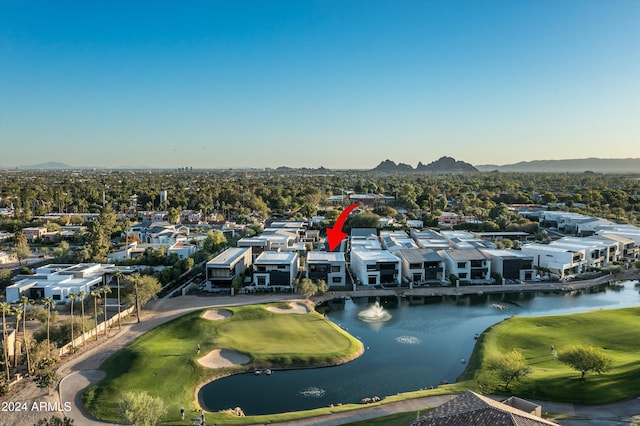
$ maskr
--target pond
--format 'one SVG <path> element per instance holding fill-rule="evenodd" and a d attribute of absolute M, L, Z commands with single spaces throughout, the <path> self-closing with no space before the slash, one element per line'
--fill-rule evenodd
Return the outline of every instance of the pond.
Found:
<path fill-rule="evenodd" d="M 366 349 L 363 355 L 350 363 L 334 367 L 281 371 L 274 371 L 272 375 L 240 374 L 223 378 L 207 384 L 199 391 L 199 402 L 203 408 L 213 411 L 240 406 L 247 415 L 255 415 L 304 410 L 342 403 L 358 403 L 364 398 L 377 396 L 381 398 L 399 393 L 435 386 L 444 381 L 451 383 L 462 373 L 472 352 L 476 336 L 492 325 L 513 315 L 526 316 L 549 315 L 582 312 L 603 308 L 640 306 L 640 295 L 634 281 L 628 281 L 617 287 L 595 292 L 497 294 L 493 295 L 428 298 L 425 304 L 411 305 L 406 301 L 383 306 L 383 312 L 391 317 L 380 323 L 362 318 L 362 312 L 372 307 L 367 298 L 360 304 L 347 299 L 343 309 L 333 309 L 327 313 L 328 317 L 362 341 Z"/>

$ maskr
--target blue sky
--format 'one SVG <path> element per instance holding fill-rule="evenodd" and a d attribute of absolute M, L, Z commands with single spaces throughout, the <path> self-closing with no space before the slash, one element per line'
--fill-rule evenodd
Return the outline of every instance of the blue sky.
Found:
<path fill-rule="evenodd" d="M 56 1 L 0 0 L 0 165 L 11 166 L 57 161 L 77 166 L 226 167 L 276 167 L 280 165 L 339 168 L 371 168 L 386 158 L 411 164 L 426 163 L 446 155 L 475 164 L 505 164 L 524 160 L 596 157 L 609 158 L 640 157 L 640 0 L 562 0 L 282 1 Z"/>

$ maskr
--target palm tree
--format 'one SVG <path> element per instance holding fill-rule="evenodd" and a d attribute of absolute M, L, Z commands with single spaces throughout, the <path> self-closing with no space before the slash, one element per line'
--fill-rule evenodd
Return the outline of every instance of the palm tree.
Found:
<path fill-rule="evenodd" d="M 23 338 L 25 346 L 25 351 L 27 358 L 27 371 L 31 374 L 31 364 L 30 360 L 29 347 L 26 326 L 26 313 L 28 305 L 33 305 L 34 301 L 25 296 L 21 296 L 21 303 L 23 311 L 23 318 L 22 316 L 23 324 Z"/>
<path fill-rule="evenodd" d="M 51 310 L 55 305 L 55 303 L 53 299 L 49 297 L 42 300 L 42 304 L 47 310 L 47 347 L 49 351 L 50 349 L 50 324 Z"/>
<path fill-rule="evenodd" d="M 10 304 L 6 302 L 0 302 L 0 309 L 2 313 L 3 329 L 3 353 L 5 365 L 6 372 L 6 376 L 7 380 L 10 380 L 9 360 L 8 347 L 7 337 L 6 316 L 11 314 L 12 308 Z"/>
<path fill-rule="evenodd" d="M 18 335 L 20 319 L 22 318 L 22 314 L 23 312 L 21 307 L 16 305 L 12 307 L 12 316 L 13 314 L 15 319 L 14 340 L 14 367 L 17 368 L 18 364 L 17 338 Z"/>
<path fill-rule="evenodd" d="M 104 293 L 103 312 L 104 310 L 104 325 L 105 323 L 104 331 L 106 337 L 107 335 L 107 308 L 106 310 L 107 294 L 108 294 L 112 292 L 111 288 L 107 285 L 104 285 L 98 290 L 102 293 Z"/>
<path fill-rule="evenodd" d="M 96 342 L 98 339 L 98 331 L 97 326 L 98 328 L 97 309 L 97 303 L 98 297 L 99 299 L 101 295 L 100 291 L 96 290 L 92 290 L 90 293 L 91 296 L 94 297 L 94 317 L 95 321 L 96 337 Z"/>
<path fill-rule="evenodd" d="M 85 328 L 85 317 L 84 304 L 84 300 L 86 295 L 86 291 L 82 291 L 78 293 L 78 298 L 80 298 L 81 304 L 81 313 L 82 329 L 83 343 L 83 347 L 86 343 Z"/>
<path fill-rule="evenodd" d="M 76 293 L 70 292 L 69 294 L 69 298 L 71 302 L 70 304 L 71 324 L 71 339 L 72 349 L 75 345 L 74 344 L 74 302 L 77 297 L 78 297 Z"/>
<path fill-rule="evenodd" d="M 113 275 L 116 279 L 117 290 L 117 294 L 118 316 L 118 326 L 120 330 L 121 328 L 121 306 L 120 287 L 120 279 L 123 275 L 120 269 L 116 269 L 116 270 Z"/>
<path fill-rule="evenodd" d="M 135 273 L 131 275 L 131 281 L 133 286 L 135 299 L 136 315 L 137 319 L 137 323 L 141 323 L 140 316 L 140 311 L 139 296 L 138 291 L 139 281 L 141 277 L 139 273 Z"/>

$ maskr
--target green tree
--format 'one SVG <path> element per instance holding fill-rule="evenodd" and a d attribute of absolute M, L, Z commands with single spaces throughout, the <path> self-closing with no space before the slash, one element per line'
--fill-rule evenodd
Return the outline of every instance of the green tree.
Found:
<path fill-rule="evenodd" d="M 22 264 L 22 260 L 26 259 L 31 253 L 28 244 L 27 239 L 24 233 L 21 232 L 16 234 L 16 239 L 14 249 L 14 254 L 18 260 L 20 265 Z"/>
<path fill-rule="evenodd" d="M 51 314 L 51 310 L 55 305 L 55 303 L 53 299 L 49 297 L 42 300 L 42 305 L 44 306 L 47 313 L 46 323 L 47 329 L 47 345 L 50 345 L 50 334 Z"/>
<path fill-rule="evenodd" d="M 27 306 L 32 306 L 34 303 L 34 301 L 25 296 L 22 296 L 20 303 L 22 305 L 23 335 L 23 339 L 27 361 L 27 371 L 31 372 L 31 364 L 29 348 L 29 344 L 28 335 L 26 327 L 26 318 Z M 17 328 L 16 331 L 17 334 Z"/>
<path fill-rule="evenodd" d="M 5 372 L 7 381 L 9 381 L 10 377 L 9 363 L 8 346 L 7 334 L 6 321 L 6 316 L 12 314 L 12 307 L 9 303 L 5 302 L 0 302 L 0 311 L 2 312 L 3 334 L 3 358 L 5 366 Z"/>
<path fill-rule="evenodd" d="M 226 245 L 227 241 L 223 234 L 220 230 L 216 230 L 207 232 L 207 238 L 203 242 L 203 250 L 211 253 L 215 253 Z"/>
<path fill-rule="evenodd" d="M 70 248 L 69 243 L 65 241 L 61 241 L 59 245 L 58 246 L 54 248 L 52 253 L 54 257 L 60 261 L 64 261 L 70 257 Z"/>
<path fill-rule="evenodd" d="M 523 379 L 531 373 L 531 369 L 526 365 L 526 361 L 523 355 L 519 351 L 515 349 L 507 353 L 493 356 L 487 361 L 487 369 L 494 372 L 504 384 L 505 390 L 508 390 L 509 384 L 514 381 L 518 381 Z"/>
<path fill-rule="evenodd" d="M 120 279 L 121 279 L 123 275 L 121 270 L 117 268 L 113 275 L 116 280 L 117 292 L 118 317 L 118 328 L 120 329 L 122 328 L 121 323 L 121 298 Z"/>
<path fill-rule="evenodd" d="M 119 405 L 119 416 L 121 420 L 127 424 L 146 426 L 150 426 L 155 425 L 162 416 L 166 415 L 167 411 L 164 402 L 161 398 L 151 396 L 144 391 L 128 391 L 123 394 L 122 400 Z"/>
<path fill-rule="evenodd" d="M 58 374 L 54 368 L 55 364 L 54 360 L 50 358 L 45 358 L 35 366 L 33 375 L 33 379 L 37 386 L 41 388 L 47 388 L 50 396 L 51 390 L 55 387 L 59 378 Z"/>
<path fill-rule="evenodd" d="M 101 296 L 101 292 L 97 290 L 93 290 L 89 293 L 94 299 L 94 317 L 95 321 L 96 337 L 96 342 L 98 339 L 98 328 L 97 330 L 98 324 L 98 319 L 97 315 L 98 315 L 97 305 L 97 301 Z"/>
<path fill-rule="evenodd" d="M 104 294 L 103 310 L 104 316 L 104 323 L 105 327 L 104 332 L 105 338 L 107 335 L 107 311 L 106 306 L 107 298 L 107 294 L 109 294 L 112 292 L 111 288 L 107 285 L 102 285 L 104 286 L 100 287 L 99 291 Z"/>
<path fill-rule="evenodd" d="M 49 419 L 41 419 L 36 423 L 34 423 L 34 426 L 73 426 L 74 420 L 69 418 L 65 416 L 62 418 L 56 415 L 52 415 Z"/>
<path fill-rule="evenodd" d="M 317 293 L 317 286 L 311 279 L 307 278 L 301 278 L 296 285 L 296 290 L 298 294 L 304 295 L 307 299 Z"/>
<path fill-rule="evenodd" d="M 135 273 L 126 278 L 126 282 L 127 298 L 130 304 L 136 305 L 137 322 L 141 322 L 141 307 L 143 306 L 149 301 L 156 298 L 158 293 L 161 289 L 161 285 L 157 278 L 147 275 L 140 275 L 139 273 Z"/>
<path fill-rule="evenodd" d="M 105 260 L 110 247 L 110 238 L 116 222 L 116 217 L 110 205 L 106 205 L 96 220 L 90 223 L 87 236 L 87 248 L 91 260 L 100 262 Z"/>
<path fill-rule="evenodd" d="M 349 217 L 345 223 L 345 229 L 349 230 L 353 228 L 378 228 L 379 224 L 380 216 L 377 215 L 371 212 L 365 212 Z"/>
<path fill-rule="evenodd" d="M 0 269 L 0 291 L 3 291 L 7 286 L 11 285 L 13 280 L 11 270 L 7 269 Z"/>
<path fill-rule="evenodd" d="M 0 396 L 3 396 L 8 394 L 10 389 L 10 384 L 9 386 L 10 380 L 8 379 L 8 375 L 4 372 L 0 372 Z"/>
<path fill-rule="evenodd" d="M 581 372 L 581 379 L 584 379 L 586 373 L 590 371 L 599 374 L 608 371 L 611 367 L 612 360 L 601 351 L 591 346 L 579 345 L 572 345 L 558 352 L 558 360 L 568 365 L 573 369 Z"/>

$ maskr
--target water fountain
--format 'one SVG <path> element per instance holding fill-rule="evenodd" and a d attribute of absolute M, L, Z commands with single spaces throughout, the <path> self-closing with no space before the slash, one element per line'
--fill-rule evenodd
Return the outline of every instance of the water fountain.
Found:
<path fill-rule="evenodd" d="M 358 313 L 358 318 L 363 321 L 368 322 L 384 322 L 390 320 L 392 317 L 379 303 L 377 300 L 373 305 L 362 311 Z"/>

